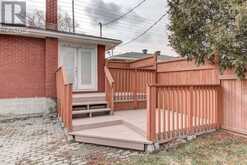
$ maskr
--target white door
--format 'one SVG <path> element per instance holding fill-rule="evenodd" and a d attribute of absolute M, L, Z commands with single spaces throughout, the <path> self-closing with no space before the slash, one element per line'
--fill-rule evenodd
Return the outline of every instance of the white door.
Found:
<path fill-rule="evenodd" d="M 97 89 L 97 60 L 96 49 L 89 49 L 82 48 L 78 49 L 77 57 L 78 67 L 77 66 L 78 81 L 77 79 L 78 90 L 87 91 L 96 91 Z"/>
<path fill-rule="evenodd" d="M 74 89 L 78 88 L 76 86 L 77 83 L 76 82 L 76 60 L 77 56 L 76 49 L 71 47 L 67 47 L 63 46 L 61 49 L 61 54 L 60 65 L 64 65 L 62 66 L 64 67 L 67 78 L 70 83 L 73 83 L 73 87 Z"/>

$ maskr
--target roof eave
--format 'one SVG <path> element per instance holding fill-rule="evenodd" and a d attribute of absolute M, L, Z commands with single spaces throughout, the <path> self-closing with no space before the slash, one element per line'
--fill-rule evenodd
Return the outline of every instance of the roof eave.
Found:
<path fill-rule="evenodd" d="M 70 33 L 65 32 L 53 31 L 48 30 L 38 29 L 23 27 L 3 26 L 1 26 L 0 33 L 1 34 L 15 35 L 22 36 L 40 38 L 45 38 L 47 37 L 56 38 L 60 40 L 70 42 L 68 41 L 76 42 L 80 42 L 90 44 L 96 44 L 105 45 L 107 50 L 111 49 L 122 43 L 122 41 L 108 38 L 105 38 L 87 35 Z"/>

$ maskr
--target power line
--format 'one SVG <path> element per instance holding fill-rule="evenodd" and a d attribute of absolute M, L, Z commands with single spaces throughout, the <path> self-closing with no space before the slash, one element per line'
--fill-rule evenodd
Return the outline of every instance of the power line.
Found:
<path fill-rule="evenodd" d="M 82 9 L 80 8 L 81 9 L 76 8 L 76 7 L 81 6 L 79 7 L 89 8 L 100 15 L 104 14 L 105 10 L 101 9 L 102 8 L 97 8 L 97 10 L 94 9 L 96 9 L 95 6 L 97 3 L 94 3 L 93 1 L 89 3 L 79 3 L 75 1 L 75 5 L 75 10 L 80 10 Z M 146 0 L 142 0 L 144 1 L 139 2 L 136 6 L 129 10 L 124 14 L 120 15 L 122 14 L 116 14 L 116 11 L 111 10 L 107 10 L 108 16 L 112 16 L 110 18 L 113 16 L 114 16 L 118 17 L 108 22 L 114 21 L 114 20 L 119 18 L 120 19 L 125 16 L 132 12 L 138 7 L 143 4 Z M 60 3 L 59 1 L 59 5 L 60 7 L 70 9 L 71 3 L 66 1 L 66 2 L 61 1 Z M 106 22 L 105 24 L 107 24 Z"/>
<path fill-rule="evenodd" d="M 144 0 L 139 3 L 134 7 L 124 14 L 106 23 L 103 23 L 104 26 L 111 24 L 121 19 L 132 12 L 137 8 L 143 4 L 146 0 Z"/>
<path fill-rule="evenodd" d="M 124 46 L 138 39 L 144 35 L 148 32 L 156 25 L 168 14 L 166 13 L 164 14 L 155 22 L 153 23 L 155 24 L 153 24 L 142 33 L 136 37 L 130 40 L 125 43 L 121 44 L 121 46 Z"/>
<path fill-rule="evenodd" d="M 75 2 L 75 10 L 77 10 L 81 11 L 83 7 L 84 11 L 85 9 L 89 9 L 91 10 L 91 14 L 93 14 L 93 13 L 97 15 L 108 15 L 109 18 L 114 19 L 112 18 L 113 16 L 118 18 L 119 17 L 123 15 L 121 13 L 117 14 L 116 15 L 116 11 L 112 10 L 108 10 L 106 11 L 105 9 L 99 8 L 94 7 L 96 6 L 90 5 L 86 5 L 83 3 L 79 3 L 79 4 Z M 68 3 L 63 4 L 65 3 L 59 5 L 59 7 L 63 9 L 69 10 L 71 9 L 71 5 L 72 4 Z M 128 13 L 130 11 L 129 9 Z M 88 15 L 90 13 L 89 11 Z M 153 21 L 152 19 L 151 21 Z"/>

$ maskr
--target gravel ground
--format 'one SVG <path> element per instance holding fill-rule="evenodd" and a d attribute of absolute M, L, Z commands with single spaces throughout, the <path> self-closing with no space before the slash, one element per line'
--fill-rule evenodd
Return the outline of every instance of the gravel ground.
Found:
<path fill-rule="evenodd" d="M 0 165 L 34 165 L 38 164 L 51 165 L 67 165 L 99 164 L 115 164 L 127 162 L 129 161 L 129 157 L 137 155 L 144 155 L 138 152 L 113 148 L 79 143 L 73 142 L 74 140 L 68 141 L 64 132 L 56 118 L 47 116 L 46 117 L 40 116 L 15 119 L 17 118 L 0 117 Z"/>

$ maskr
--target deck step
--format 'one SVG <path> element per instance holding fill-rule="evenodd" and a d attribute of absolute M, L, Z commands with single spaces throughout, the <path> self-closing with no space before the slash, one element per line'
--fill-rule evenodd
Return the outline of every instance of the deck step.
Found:
<path fill-rule="evenodd" d="M 105 127 L 109 126 L 118 125 L 122 123 L 122 120 L 116 119 L 110 119 L 110 117 L 108 121 L 104 121 L 92 122 L 94 123 L 90 122 L 81 124 L 73 125 L 73 131 L 80 131 L 88 129 L 92 129 L 101 127 Z M 76 119 L 79 120 L 81 119 Z"/>
<path fill-rule="evenodd" d="M 82 118 L 96 116 L 110 114 L 108 113 L 103 113 L 105 112 L 109 112 L 112 110 L 108 108 L 108 103 L 106 100 L 106 94 L 102 92 L 95 92 L 93 93 L 73 93 L 72 99 L 73 113 L 72 111 L 73 118 Z"/>
<path fill-rule="evenodd" d="M 106 97 L 105 93 L 87 93 L 83 94 L 73 94 L 72 101 L 73 99 L 73 103 L 88 102 L 102 101 L 106 101 Z"/>
<path fill-rule="evenodd" d="M 103 105 L 107 104 L 107 101 L 103 100 L 101 101 L 85 101 L 77 102 L 73 102 L 72 106 L 76 106 L 91 105 Z"/>
<path fill-rule="evenodd" d="M 122 148 L 139 150 L 144 151 L 145 147 L 145 144 L 149 144 L 152 142 L 147 141 L 145 137 L 139 134 L 133 130 L 122 123 L 116 124 L 115 122 L 115 124 L 107 126 L 100 127 L 71 132 L 70 135 L 72 135 L 78 143 L 79 142 L 88 143 L 102 145 L 116 147 Z"/>
<path fill-rule="evenodd" d="M 103 92 L 94 92 L 92 93 L 73 93 L 73 97 L 77 98 L 78 97 L 87 97 L 85 98 L 92 97 L 104 97 L 107 95 Z"/>
<path fill-rule="evenodd" d="M 100 109 L 96 109 L 82 110 L 72 111 L 72 115 L 76 115 L 83 114 L 91 113 L 104 112 L 111 111 L 111 109 L 107 108 L 104 108 Z"/>

